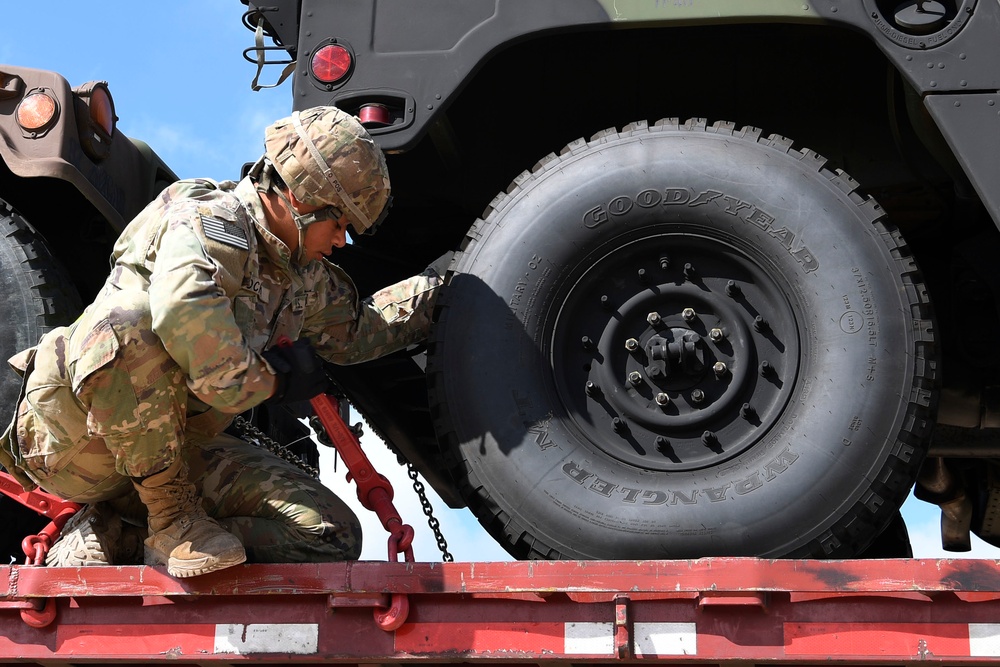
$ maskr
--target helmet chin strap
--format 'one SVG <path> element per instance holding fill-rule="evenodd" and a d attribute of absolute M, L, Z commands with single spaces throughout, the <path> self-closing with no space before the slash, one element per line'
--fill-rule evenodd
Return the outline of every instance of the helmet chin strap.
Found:
<path fill-rule="evenodd" d="M 307 214 L 301 214 L 296 211 L 292 203 L 282 190 L 271 181 L 268 170 L 262 168 L 263 174 L 256 190 L 262 193 L 273 193 L 284 203 L 296 226 L 298 233 L 298 244 L 293 257 L 293 261 L 300 266 L 306 266 L 311 260 L 305 256 L 305 238 L 306 228 L 313 223 L 332 218 L 337 219 L 342 215 L 341 211 L 335 207 L 330 206 Z M 261 166 L 267 163 L 267 159 L 263 157 Z"/>
<path fill-rule="evenodd" d="M 303 215 L 298 213 L 294 208 L 288 197 L 278 188 L 272 188 L 271 191 L 275 193 L 284 203 L 295 224 L 298 234 L 298 244 L 293 257 L 293 261 L 300 266 L 304 266 L 308 264 L 310 260 L 305 256 L 305 237 L 306 229 L 309 225 L 318 221 L 317 216 L 313 213 Z"/>
<path fill-rule="evenodd" d="M 272 187 L 268 190 L 274 193 L 284 203 L 289 215 L 291 215 L 299 234 L 299 242 L 292 257 L 293 261 L 300 266 L 304 266 L 308 264 L 310 260 L 306 258 L 306 227 L 322 219 L 314 213 L 307 213 L 304 215 L 296 211 L 292 203 L 281 189 Z"/>

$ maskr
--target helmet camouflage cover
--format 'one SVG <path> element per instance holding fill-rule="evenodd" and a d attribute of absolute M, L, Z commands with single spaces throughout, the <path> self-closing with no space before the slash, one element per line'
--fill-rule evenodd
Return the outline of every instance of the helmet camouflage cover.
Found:
<path fill-rule="evenodd" d="M 310 206 L 335 206 L 344 213 L 357 234 L 374 229 L 389 202 L 390 184 L 384 155 L 357 118 L 336 107 L 323 106 L 295 112 L 289 117 L 277 121 L 265 131 L 265 154 L 281 178 L 298 200 Z"/>

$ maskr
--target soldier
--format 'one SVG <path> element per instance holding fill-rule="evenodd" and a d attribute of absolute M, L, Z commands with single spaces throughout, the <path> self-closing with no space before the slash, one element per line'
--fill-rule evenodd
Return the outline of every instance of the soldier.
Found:
<path fill-rule="evenodd" d="M 278 121 L 265 131 L 265 153 L 242 181 L 186 180 L 169 187 L 128 225 L 114 247 L 112 271 L 99 295 L 75 323 L 44 335 L 38 345 L 15 356 L 10 363 L 25 377 L 14 421 L 0 440 L 0 462 L 27 487 L 37 485 L 64 499 L 95 504 L 76 517 L 52 550 L 59 565 L 127 561 L 129 527 L 112 508 L 124 509 L 136 495 L 149 514 L 143 554 L 147 564 L 165 564 L 174 577 L 195 576 L 245 562 L 282 562 L 356 559 L 360 552 L 360 525 L 350 509 L 329 490 L 277 456 L 222 433 L 236 415 L 262 403 L 296 402 L 313 397 L 328 386 L 320 358 L 339 364 L 357 363 L 398 350 L 425 338 L 441 278 L 432 268 L 361 301 L 352 280 L 324 256 L 344 245 L 347 224 L 357 233 L 371 232 L 387 211 L 390 186 L 383 153 L 356 119 L 334 107 L 317 107 Z M 275 345 L 282 336 L 297 341 L 290 348 Z"/>

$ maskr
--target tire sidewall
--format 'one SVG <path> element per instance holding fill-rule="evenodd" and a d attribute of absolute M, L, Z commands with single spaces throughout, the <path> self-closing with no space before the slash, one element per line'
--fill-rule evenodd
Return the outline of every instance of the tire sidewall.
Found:
<path fill-rule="evenodd" d="M 803 156 L 742 138 L 680 131 L 620 137 L 565 156 L 530 176 L 494 210 L 464 253 L 449 291 L 449 347 L 444 380 L 460 455 L 492 501 L 505 509 L 513 540 L 521 529 L 563 555 L 598 558 L 691 557 L 706 555 L 834 555 L 849 540 L 844 527 L 858 523 L 885 524 L 907 490 L 898 470 L 913 465 L 919 453 L 899 441 L 914 376 L 908 351 L 913 348 L 913 322 L 896 262 L 860 199 Z M 797 319 L 798 351 L 787 401 L 779 419 L 748 450 L 718 465 L 687 471 L 646 470 L 609 455 L 582 436 L 567 414 L 552 376 L 552 327 L 557 325 L 561 303 L 587 259 L 629 243 L 664 244 L 681 235 L 724 242 L 755 259 L 776 279 Z"/>

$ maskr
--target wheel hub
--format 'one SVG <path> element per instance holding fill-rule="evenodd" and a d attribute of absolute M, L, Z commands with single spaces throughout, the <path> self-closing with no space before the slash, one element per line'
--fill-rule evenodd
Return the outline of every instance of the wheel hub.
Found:
<path fill-rule="evenodd" d="M 556 370 L 557 389 L 575 427 L 598 448 L 618 459 L 644 468 L 670 470 L 696 469 L 720 463 L 753 446 L 779 417 L 788 401 L 798 365 L 799 337 L 794 314 L 774 269 L 751 248 L 741 249 L 720 240 L 676 235 L 666 235 L 624 244 L 589 265 L 567 295 L 553 332 L 553 366 Z M 670 248 L 670 255 L 685 259 L 680 267 L 656 248 Z"/>
<path fill-rule="evenodd" d="M 696 331 L 676 326 L 661 334 L 651 335 L 645 347 L 645 376 L 651 381 L 659 381 L 679 374 L 691 377 L 701 375 L 705 369 L 704 356 L 704 346 L 700 336 Z M 650 323 L 654 327 L 662 321 L 657 314 L 656 323 Z"/>

